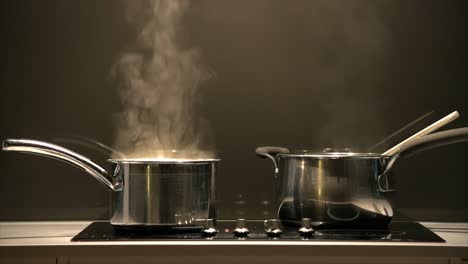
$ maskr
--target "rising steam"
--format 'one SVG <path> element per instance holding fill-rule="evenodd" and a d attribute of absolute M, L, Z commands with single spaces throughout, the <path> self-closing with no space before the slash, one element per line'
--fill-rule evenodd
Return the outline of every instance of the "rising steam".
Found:
<path fill-rule="evenodd" d="M 196 49 L 186 49 L 181 47 L 178 37 L 183 16 L 188 8 L 188 0 L 146 0 L 132 1 L 127 2 L 127 20 L 136 26 L 138 32 L 133 48 L 122 55 L 114 67 L 113 73 L 119 81 L 119 93 L 123 106 L 123 111 L 118 117 L 118 129 L 115 147 L 129 158 L 173 158 L 174 150 L 181 154 L 176 158 L 199 158 L 213 155 L 206 152 L 208 147 L 206 129 L 206 122 L 197 115 L 199 84 L 210 77 L 211 73 L 201 66 L 199 54 Z"/>

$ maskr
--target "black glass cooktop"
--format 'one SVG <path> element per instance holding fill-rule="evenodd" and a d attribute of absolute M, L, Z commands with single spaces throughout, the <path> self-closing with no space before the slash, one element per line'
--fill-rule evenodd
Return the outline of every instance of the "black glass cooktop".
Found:
<path fill-rule="evenodd" d="M 431 242 L 444 243 L 445 241 L 427 228 L 416 222 L 401 222 L 395 221 L 390 223 L 386 229 L 335 229 L 317 230 L 308 237 L 299 236 L 298 228 L 294 227 L 282 227 L 282 234 L 277 237 L 269 237 L 265 232 L 263 221 L 247 221 L 246 226 L 249 231 L 248 235 L 244 237 L 236 237 L 233 231 L 235 227 L 235 221 L 223 220 L 216 222 L 217 232 L 215 236 L 209 237 L 203 236 L 201 232 L 202 227 L 183 227 L 161 228 L 129 229 L 115 228 L 108 222 L 94 222 L 87 227 L 72 239 L 72 241 L 156 241 L 193 240 L 217 240 L 221 241 L 232 240 L 240 240 L 301 241 L 364 241 L 387 242 Z"/>

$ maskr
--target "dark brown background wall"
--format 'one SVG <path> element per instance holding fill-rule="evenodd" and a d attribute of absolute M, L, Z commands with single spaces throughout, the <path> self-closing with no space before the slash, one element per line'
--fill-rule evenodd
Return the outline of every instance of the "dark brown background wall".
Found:
<path fill-rule="evenodd" d="M 274 184 L 272 164 L 256 158 L 253 151 L 259 145 L 277 145 L 297 148 L 350 147 L 364 149 L 424 113 L 434 109 L 440 116 L 456 109 L 462 113 L 462 117 L 449 127 L 468 126 L 467 51 L 467 1 L 358 1 L 202 0 L 193 2 L 184 20 L 183 45 L 199 47 L 204 62 L 216 72 L 216 77 L 203 84 L 201 111 L 210 122 L 217 148 L 223 161 L 217 183 L 219 217 L 223 218 L 242 217 L 256 218 L 271 217 L 273 212 Z M 131 43 L 133 29 L 125 23 L 123 5 L 120 1 L 38 1 L 1 1 L 0 32 L 1 71 L 0 138 L 24 137 L 48 140 L 75 135 L 90 137 L 112 146 L 114 134 L 114 114 L 120 110 L 119 98 L 109 75 L 110 69 L 120 52 Z M 109 192 L 85 173 L 66 164 L 39 157 L 13 153 L 0 153 L 0 219 L 91 219 L 108 217 Z M 465 166 L 468 155 L 468 144 L 459 144 L 423 153 L 401 162 L 395 172 L 399 191 L 394 198 L 398 207 L 405 214 L 418 219 L 468 221 L 467 174 Z M 70 146 L 103 163 L 106 157 L 92 150 Z"/>

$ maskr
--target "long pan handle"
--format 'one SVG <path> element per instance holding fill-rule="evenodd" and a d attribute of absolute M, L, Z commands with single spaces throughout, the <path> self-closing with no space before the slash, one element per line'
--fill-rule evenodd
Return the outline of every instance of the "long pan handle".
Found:
<path fill-rule="evenodd" d="M 468 141 L 468 127 L 463 128 L 453 129 L 435 133 L 418 138 L 411 141 L 405 144 L 400 148 L 398 153 L 392 156 L 386 166 L 385 170 L 378 178 L 378 184 L 380 184 L 380 179 L 384 177 L 391 170 L 394 165 L 396 160 L 401 157 L 407 157 L 423 151 L 438 147 L 456 143 L 464 142 Z M 384 192 L 387 191 L 379 185 L 379 189 Z"/>
<path fill-rule="evenodd" d="M 108 172 L 104 169 L 84 156 L 70 150 L 57 145 L 41 141 L 26 139 L 5 139 L 2 144 L 2 151 L 13 151 L 34 154 L 52 158 L 69 163 L 82 169 L 112 190 L 114 191 L 121 190 L 121 184 L 113 184 L 108 178 Z"/>
<path fill-rule="evenodd" d="M 431 134 L 412 140 L 401 147 L 399 153 L 400 157 L 406 157 L 411 156 L 419 152 L 434 148 L 441 146 L 468 141 L 468 127 L 464 127 L 466 128 L 461 128 L 448 130 Z"/>

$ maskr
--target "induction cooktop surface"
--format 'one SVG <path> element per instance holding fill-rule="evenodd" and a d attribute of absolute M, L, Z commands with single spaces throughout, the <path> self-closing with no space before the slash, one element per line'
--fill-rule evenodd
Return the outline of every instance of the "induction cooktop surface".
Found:
<path fill-rule="evenodd" d="M 73 238 L 72 241 L 170 241 L 185 240 L 189 241 L 198 240 L 243 241 L 267 240 L 272 241 L 361 241 L 384 242 L 429 242 L 444 243 L 445 241 L 433 232 L 417 222 L 407 221 L 395 221 L 390 223 L 387 228 L 375 229 L 371 228 L 347 229 L 329 229 L 315 230 L 311 228 L 305 229 L 298 227 L 294 227 L 279 225 L 274 229 L 265 227 L 265 222 L 260 220 L 221 220 L 208 228 L 201 226 L 170 227 L 152 228 L 119 228 L 115 227 L 108 222 L 94 222 L 87 227 Z"/>

